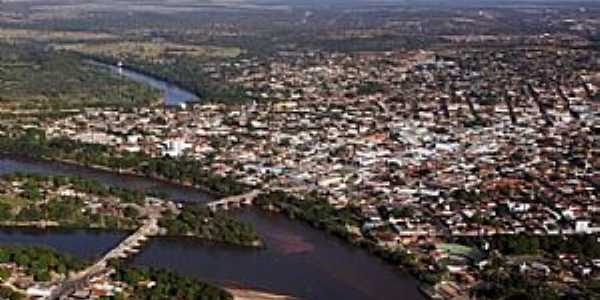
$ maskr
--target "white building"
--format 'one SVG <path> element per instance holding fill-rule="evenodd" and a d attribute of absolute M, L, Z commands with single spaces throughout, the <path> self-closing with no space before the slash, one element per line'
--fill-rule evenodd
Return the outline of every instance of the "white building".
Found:
<path fill-rule="evenodd" d="M 175 139 L 171 140 L 168 140 L 163 143 L 164 147 L 161 152 L 162 156 L 178 157 L 182 155 L 183 154 L 185 150 L 189 149 L 193 146 L 189 143 L 187 143 L 183 140 L 179 139 Z"/>

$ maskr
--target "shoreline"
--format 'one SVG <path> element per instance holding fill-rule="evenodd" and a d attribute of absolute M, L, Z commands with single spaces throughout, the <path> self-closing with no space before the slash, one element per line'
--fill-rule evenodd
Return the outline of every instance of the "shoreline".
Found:
<path fill-rule="evenodd" d="M 423 280 L 422 280 L 419 268 L 422 267 L 417 264 L 412 265 L 410 264 L 394 264 L 378 251 L 386 251 L 375 244 L 371 249 L 368 245 L 345 238 L 328 231 L 328 228 L 316 226 L 308 220 L 300 218 L 290 218 L 288 214 L 284 209 L 278 208 L 269 208 L 258 206 L 253 206 L 257 209 L 267 213 L 271 213 L 283 216 L 290 220 L 299 222 L 307 226 L 325 234 L 330 237 L 341 241 L 352 247 L 366 252 L 371 256 L 396 269 L 397 272 L 401 272 L 410 275 L 416 282 L 416 289 L 427 299 L 437 299 L 430 291 L 433 287 Z"/>
<path fill-rule="evenodd" d="M 210 196 L 218 199 L 218 193 L 212 191 L 206 187 L 196 186 L 188 183 L 169 180 L 159 176 L 142 174 L 129 170 L 115 170 L 105 166 L 93 165 L 87 165 L 73 160 L 65 159 L 53 159 L 45 157 L 32 157 L 25 155 L 19 155 L 3 152 L 0 157 L 11 157 L 16 160 L 26 160 L 51 163 L 56 162 L 72 166 L 92 169 L 93 170 L 124 175 L 132 176 L 160 181 L 160 182 L 186 188 L 197 189 L 208 194 Z M 350 241 L 329 233 L 322 228 L 314 227 L 308 222 L 304 220 L 290 218 L 290 220 L 298 221 L 327 235 L 333 238 L 337 238 L 345 242 L 349 245 L 358 249 L 365 251 L 375 258 L 379 259 L 390 266 L 396 268 L 400 272 L 408 274 L 414 278 L 417 284 L 416 288 L 422 295 L 428 299 L 433 299 L 430 295 L 423 290 L 427 285 L 419 278 L 419 274 L 414 266 L 404 265 L 394 265 L 379 255 L 360 245 L 355 244 Z M 299 300 L 295 298 L 272 298 L 276 294 L 263 294 L 259 293 L 252 293 L 248 294 L 240 293 L 241 298 L 234 298 L 238 300 L 275 300 L 280 299 Z M 286 216 L 282 211 L 265 209 L 258 207 L 254 207 L 262 211 L 280 214 Z M 244 295 L 266 296 L 270 296 L 271 298 L 243 298 Z M 248 247 L 252 249 L 257 247 Z M 243 291 L 242 288 L 237 290 Z"/>
<path fill-rule="evenodd" d="M 222 286 L 223 289 L 232 295 L 234 300 L 301 300 L 298 298 L 291 296 L 264 291 L 252 289 L 242 288 L 235 288 L 224 286 Z"/>
<path fill-rule="evenodd" d="M 90 168 L 90 169 L 102 171 L 110 173 L 116 173 L 120 175 L 125 175 L 132 176 L 160 181 L 160 182 L 173 185 L 182 186 L 188 188 L 196 189 L 202 192 L 207 194 L 212 197 L 219 198 L 224 197 L 224 195 L 220 194 L 205 187 L 185 182 L 179 181 L 170 180 L 158 175 L 146 174 L 141 173 L 126 169 L 112 169 L 108 167 L 99 165 L 88 165 L 78 162 L 74 160 L 64 159 L 52 159 L 44 157 L 40 159 L 47 162 L 59 162 L 70 165 L 79 167 Z M 37 158 L 31 158 L 35 160 Z"/>
<path fill-rule="evenodd" d="M 145 174 L 125 169 L 112 169 L 109 167 L 98 165 L 91 165 L 68 159 L 59 159 L 44 157 L 34 157 L 23 154 L 18 154 L 2 152 L 0 154 L 0 159 L 6 158 L 24 162 L 53 163 L 60 163 L 75 167 L 87 168 L 91 170 L 104 172 L 121 175 L 137 177 L 141 179 L 150 179 L 158 181 L 165 184 L 181 187 L 199 190 L 199 191 L 204 193 L 213 198 L 214 201 L 226 196 L 208 188 L 198 185 L 194 185 L 190 183 L 186 182 L 170 180 L 157 175 Z"/>
<path fill-rule="evenodd" d="M 190 101 L 185 101 L 185 103 L 192 102 L 190 103 L 195 103 L 202 100 L 202 96 L 199 92 L 192 88 L 184 86 L 185 84 L 181 82 L 155 74 L 135 65 L 129 64 L 124 64 L 121 68 L 126 71 L 133 72 L 157 81 L 161 81 L 173 86 L 180 90 L 188 93 L 196 97 Z M 106 57 L 91 54 L 87 54 L 79 52 L 75 53 L 84 60 L 86 60 L 91 64 L 109 69 L 114 68 L 118 68 L 117 64 L 118 62 L 117 60 Z M 169 104 L 163 103 L 167 106 L 176 106 L 180 104 Z"/>

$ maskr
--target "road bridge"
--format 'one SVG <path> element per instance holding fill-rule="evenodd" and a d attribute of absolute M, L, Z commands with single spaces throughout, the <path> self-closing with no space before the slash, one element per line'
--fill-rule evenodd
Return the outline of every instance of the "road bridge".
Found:
<path fill-rule="evenodd" d="M 262 190 L 256 189 L 251 191 L 244 194 L 222 198 L 222 199 L 210 202 L 206 204 L 212 211 L 223 210 L 228 210 L 231 208 L 239 208 L 243 206 L 248 206 L 253 205 L 257 197 L 262 193 L 267 193 L 270 191 L 283 191 L 287 193 L 293 193 L 304 192 L 310 189 L 306 186 L 293 186 L 295 187 L 281 188 L 275 188 L 268 190 Z"/>
<path fill-rule="evenodd" d="M 222 198 L 222 199 L 207 203 L 207 205 L 212 211 L 223 210 L 227 210 L 231 208 L 238 208 L 242 206 L 248 206 L 253 204 L 255 199 L 262 192 L 259 190 L 253 190 L 244 194 Z"/>
<path fill-rule="evenodd" d="M 114 259 L 124 259 L 139 252 L 140 247 L 149 237 L 159 233 L 158 217 L 154 216 L 145 221 L 143 225 L 136 231 L 121 242 L 107 253 L 98 261 L 86 269 L 73 276 L 73 277 L 61 283 L 52 293 L 47 299 L 50 300 L 56 300 L 61 299 L 73 293 L 79 288 L 86 286 L 92 278 L 109 271 L 109 262 Z"/>

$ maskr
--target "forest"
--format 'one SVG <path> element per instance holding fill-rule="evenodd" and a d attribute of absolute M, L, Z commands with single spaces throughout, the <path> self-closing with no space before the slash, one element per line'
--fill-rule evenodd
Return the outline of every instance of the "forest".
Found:
<path fill-rule="evenodd" d="M 258 234 L 252 225 L 241 222 L 229 216 L 222 212 L 213 212 L 206 207 L 201 205 L 185 205 L 179 215 L 166 215 L 160 220 L 159 225 L 167 230 L 167 235 L 178 236 L 190 236 L 202 239 L 221 242 L 235 245 L 248 246 L 260 246 L 262 243 Z"/>
<path fill-rule="evenodd" d="M 43 247 L 21 246 L 2 246 L 0 249 L 0 263 L 15 263 L 24 269 L 25 273 L 32 275 L 36 281 L 49 281 L 52 273 L 67 275 L 71 271 L 78 271 L 83 269 L 86 265 L 83 261 L 67 255 L 59 254 L 52 249 Z M 4 269 L 0 269 L 0 279 L 3 280 L 11 274 Z"/>
<path fill-rule="evenodd" d="M 143 85 L 117 78 L 108 71 L 86 63 L 77 55 L 62 51 L 58 52 L 52 50 L 45 45 L 31 42 L 7 43 L 0 42 L 0 107 L 9 108 L 55 110 L 80 108 L 85 107 L 121 107 L 144 106 L 155 104 L 161 99 L 158 92 Z"/>
<path fill-rule="evenodd" d="M 163 270 L 131 268 L 119 261 L 112 261 L 111 265 L 115 270 L 112 279 L 118 281 L 124 282 L 128 284 L 130 288 L 127 292 L 118 295 L 113 299 L 118 300 L 126 299 L 137 300 L 170 299 L 195 300 L 199 299 L 214 300 L 233 300 L 233 296 L 221 289 L 210 284 L 193 279 L 176 275 L 175 273 Z M 152 281 L 157 284 L 151 289 L 139 283 Z"/>

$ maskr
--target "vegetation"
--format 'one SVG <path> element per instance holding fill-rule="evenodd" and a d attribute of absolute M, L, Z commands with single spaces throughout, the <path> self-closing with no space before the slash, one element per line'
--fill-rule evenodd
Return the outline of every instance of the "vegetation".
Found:
<path fill-rule="evenodd" d="M 597 242 L 599 235 L 583 235 L 555 236 L 544 236 L 520 234 L 518 235 L 498 235 L 486 239 L 490 244 L 490 248 L 496 250 L 505 255 L 540 255 L 557 256 L 564 253 L 574 254 L 582 258 L 588 258 L 595 259 L 600 258 L 600 243 Z M 482 242 L 478 239 L 468 238 L 459 238 L 461 242 L 472 245 L 478 245 Z"/>
<path fill-rule="evenodd" d="M 562 295 L 555 287 L 548 285 L 544 277 L 532 277 L 519 271 L 518 265 L 507 266 L 503 263 L 507 258 L 498 258 L 503 255 L 521 257 L 525 256 L 543 259 L 555 259 L 561 254 L 576 254 L 580 260 L 586 260 L 597 259 L 600 255 L 600 246 L 597 242 L 598 235 L 542 236 L 521 234 L 517 235 L 501 235 L 485 238 L 485 241 L 478 238 L 459 238 L 460 242 L 476 246 L 480 246 L 484 242 L 489 242 L 491 249 L 496 250 L 489 258 L 490 264 L 482 274 L 482 282 L 474 290 L 474 294 L 480 299 L 596 299 L 600 297 L 600 283 L 594 278 L 583 280 L 575 284 L 572 290 L 578 292 L 573 295 Z"/>
<path fill-rule="evenodd" d="M 66 275 L 72 271 L 79 271 L 85 268 L 85 262 L 67 255 L 61 255 L 49 248 L 28 246 L 2 246 L 0 249 L 0 263 L 13 263 L 23 268 L 26 273 L 33 276 L 36 281 L 47 281 L 51 280 L 51 274 L 57 274 Z"/>
<path fill-rule="evenodd" d="M 393 265 L 408 268 L 414 272 L 418 266 L 416 261 L 414 255 L 398 250 L 381 247 L 374 240 L 367 237 L 358 236 L 354 233 L 348 230 L 348 226 L 353 226 L 358 227 L 362 225 L 363 219 L 358 208 L 352 207 L 348 207 L 337 209 L 331 205 L 325 200 L 313 193 L 306 195 L 301 199 L 281 191 L 276 191 L 264 194 L 258 196 L 255 202 L 256 205 L 264 209 L 272 209 L 279 210 L 286 214 L 291 218 L 302 220 L 314 227 L 324 230 L 329 233 L 361 247 L 383 259 Z M 421 276 L 427 273 L 419 273 L 415 272 L 415 275 Z"/>
<path fill-rule="evenodd" d="M 237 104 L 246 102 L 248 98 L 243 88 L 226 81 L 223 76 L 213 77 L 210 73 L 206 64 L 206 59 L 184 54 L 179 54 L 157 59 L 145 59 L 133 54 L 120 57 L 98 54 L 81 54 L 84 58 L 88 58 L 108 64 L 114 64 L 122 60 L 126 62 L 126 66 L 133 70 L 179 86 L 194 93 L 205 101 L 232 104 Z M 227 70 L 221 70 L 226 74 Z"/>
<path fill-rule="evenodd" d="M 178 215 L 169 214 L 163 217 L 159 223 L 160 226 L 167 229 L 167 234 L 175 236 L 180 235 L 186 235 L 208 240 L 218 241 L 237 245 L 252 246 L 256 246 L 261 245 L 260 239 L 253 226 L 236 220 L 221 212 L 213 212 L 206 207 L 201 205 L 186 205 Z"/>
<path fill-rule="evenodd" d="M 135 173 L 152 177 L 158 177 L 170 181 L 189 184 L 203 187 L 221 195 L 234 195 L 241 194 L 249 189 L 245 186 L 230 178 L 217 176 L 203 170 L 202 163 L 196 160 L 168 158 L 153 158 L 141 153 L 120 153 L 104 145 L 82 143 L 64 138 L 46 140 L 44 131 L 36 130 L 28 130 L 13 137 L 9 136 L 0 137 L 0 152 L 27 156 L 40 159 L 69 160 L 85 165 L 106 167 L 115 170 L 128 170 Z"/>
<path fill-rule="evenodd" d="M 5 175 L 5 183 L 20 182 L 22 193 L 16 193 L 10 189 L 0 196 L 0 221 L 7 225 L 35 225 L 43 220 L 46 224 L 53 223 L 65 227 L 87 228 L 92 227 L 99 228 L 132 229 L 138 226 L 137 214 L 133 214 L 126 209 L 117 214 L 106 212 L 92 212 L 85 203 L 86 199 L 78 195 L 64 196 L 51 191 L 56 191 L 61 187 L 68 187 L 78 192 L 105 198 L 111 197 L 118 198 L 120 203 L 132 203 L 141 204 L 145 197 L 141 192 L 106 186 L 93 181 L 67 176 L 44 176 L 28 174 Z"/>
<path fill-rule="evenodd" d="M 362 84 L 357 87 L 357 94 L 360 95 L 369 95 L 377 93 L 381 93 L 384 92 L 384 87 L 381 83 L 377 82 L 369 81 Z"/>
<path fill-rule="evenodd" d="M 114 39 L 118 36 L 103 33 L 76 31 L 59 31 L 38 30 L 15 28 L 4 28 L 0 28 L 0 35 L 5 40 L 16 43 L 25 41 L 46 42 L 60 42 L 65 43 L 67 42 L 96 41 Z"/>
<path fill-rule="evenodd" d="M 19 300 L 26 299 L 25 296 L 25 295 L 19 293 L 10 288 L 6 287 L 0 287 L 0 298 L 2 299 L 15 300 Z"/>
<path fill-rule="evenodd" d="M 128 189 L 107 185 L 94 180 L 91 180 L 76 176 L 50 175 L 43 175 L 19 172 L 7 175 L 3 178 L 8 181 L 25 181 L 25 192 L 30 196 L 28 198 L 39 197 L 39 190 L 40 186 L 47 186 L 51 188 L 58 188 L 64 186 L 68 186 L 77 191 L 102 197 L 111 196 L 118 197 L 122 203 L 128 203 L 143 204 L 146 195 L 140 191 Z"/>
<path fill-rule="evenodd" d="M 108 213 L 93 213 L 88 209 L 82 200 L 74 197 L 57 197 L 41 203 L 28 199 L 27 205 L 20 207 L 3 204 L 0 208 L 1 222 L 8 225 L 28 224 L 33 225 L 43 221 L 47 224 L 54 223 L 62 227 L 81 228 L 90 228 L 88 227 L 111 229 L 132 229 L 138 226 L 138 220 L 124 216 L 115 215 Z M 10 213 L 18 211 L 16 214 Z M 14 200 L 5 200 L 9 202 Z"/>
<path fill-rule="evenodd" d="M 241 49 L 233 47 L 229 48 L 224 47 L 202 46 L 181 44 L 165 42 L 131 41 L 108 42 L 100 43 L 83 43 L 73 44 L 71 43 L 58 46 L 59 49 L 70 50 L 89 55 L 99 55 L 123 60 L 136 59 L 151 60 L 162 59 L 184 55 L 197 58 L 235 58 L 241 54 Z"/>
<path fill-rule="evenodd" d="M 325 229 L 327 231 L 342 238 L 351 240 L 351 235 L 346 226 L 349 225 L 360 226 L 362 219 L 357 212 L 351 208 L 336 209 L 326 201 L 313 194 L 301 199 L 280 191 L 277 191 L 260 195 L 256 200 L 256 205 L 264 208 L 275 207 L 281 210 L 291 218 L 302 220 L 317 228 Z"/>
<path fill-rule="evenodd" d="M 119 281 L 127 283 L 130 289 L 115 298 L 117 299 L 146 300 L 163 299 L 176 299 L 189 300 L 203 299 L 210 300 L 232 300 L 233 296 L 221 289 L 212 285 L 189 278 L 179 276 L 174 273 L 167 271 L 152 269 L 138 269 L 125 267 L 118 261 L 112 261 L 111 265 L 115 268 L 116 272 L 111 276 L 113 280 Z M 154 286 L 150 288 L 145 283 L 154 282 Z"/>
<path fill-rule="evenodd" d="M 114 299 L 133 299 L 137 300 L 152 299 L 191 299 L 229 300 L 234 299 L 229 293 L 215 286 L 192 279 L 179 276 L 171 272 L 153 269 L 145 270 L 126 267 L 119 261 L 113 260 L 110 264 L 116 270 L 111 279 L 126 283 L 129 287 L 123 294 L 119 295 Z M 61 255 L 49 248 L 29 246 L 1 246 L 0 251 L 0 263 L 13 263 L 24 269 L 25 273 L 34 276 L 35 281 L 50 281 L 53 274 L 66 275 L 70 272 L 82 270 L 86 266 L 84 262 L 66 255 Z M 0 296 L 4 299 L 23 299 L 22 295 L 15 293 L 8 289 L 0 289 Z M 149 287 L 150 281 L 156 285 Z"/>
<path fill-rule="evenodd" d="M 118 79 L 108 72 L 89 64 L 84 63 L 77 55 L 67 53 L 52 51 L 41 45 L 30 43 L 20 43 L 10 44 L 0 43 L 0 105 L 12 108 L 65 109 L 70 109 L 82 107 L 129 106 L 149 105 L 157 101 L 158 95 L 156 91 L 139 84 Z"/>
<path fill-rule="evenodd" d="M 532 279 L 523 275 L 516 269 L 507 270 L 493 269 L 492 271 L 483 273 L 483 278 L 486 283 L 480 285 L 473 290 L 478 299 L 516 299 L 557 300 L 561 298 L 557 290 L 549 286 L 544 282 Z"/>

